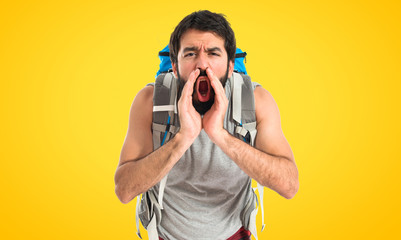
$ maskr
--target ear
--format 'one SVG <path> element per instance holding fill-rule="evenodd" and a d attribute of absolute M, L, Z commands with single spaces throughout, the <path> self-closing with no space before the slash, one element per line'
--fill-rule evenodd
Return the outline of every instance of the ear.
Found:
<path fill-rule="evenodd" d="M 234 70 L 234 61 L 229 61 L 229 69 L 228 78 L 231 78 L 232 74 Z"/>
<path fill-rule="evenodd" d="M 175 78 L 178 79 L 177 70 L 177 64 L 172 62 L 172 67 L 174 75 Z"/>

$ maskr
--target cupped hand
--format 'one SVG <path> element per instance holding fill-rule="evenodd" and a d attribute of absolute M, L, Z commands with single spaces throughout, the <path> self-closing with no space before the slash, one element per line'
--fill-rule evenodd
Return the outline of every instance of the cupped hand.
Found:
<path fill-rule="evenodd" d="M 202 119 L 199 113 L 195 109 L 192 102 L 192 96 L 195 82 L 200 73 L 201 72 L 197 69 L 190 73 L 190 75 L 187 82 L 186 82 L 181 94 L 180 100 L 178 102 L 178 107 L 180 123 L 180 129 L 179 133 L 181 133 L 187 141 L 193 142 L 200 133 L 202 126 Z"/>
<path fill-rule="evenodd" d="M 214 73 L 209 67 L 206 72 L 210 81 L 211 85 L 215 92 L 214 103 L 209 111 L 206 112 L 202 120 L 202 125 L 205 131 L 208 135 L 211 140 L 216 143 L 217 138 L 221 137 L 223 132 L 226 131 L 223 123 L 228 104 L 228 100 L 226 96 L 225 91 L 220 81 Z"/>

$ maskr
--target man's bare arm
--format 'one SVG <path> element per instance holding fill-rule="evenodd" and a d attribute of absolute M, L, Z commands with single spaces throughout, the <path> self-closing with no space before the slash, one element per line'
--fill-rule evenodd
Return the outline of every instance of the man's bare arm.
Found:
<path fill-rule="evenodd" d="M 125 203 L 129 202 L 138 195 L 146 191 L 160 181 L 172 168 L 181 157 L 185 151 L 189 148 L 188 144 L 183 141 L 181 135 L 177 134 L 174 138 L 162 147 L 143 158 L 130 160 L 126 161 L 118 166 L 115 176 L 116 189 L 116 193 L 121 202 Z"/>
<path fill-rule="evenodd" d="M 293 198 L 298 190 L 299 185 L 298 178 L 298 172 L 291 149 L 281 130 L 280 118 L 277 106 L 272 96 L 260 86 L 255 89 L 255 96 L 257 127 L 258 131 L 255 142 L 255 148 L 236 138 L 231 135 L 226 131 L 220 131 L 218 135 L 211 136 L 212 141 L 216 143 L 240 168 L 252 178 L 264 186 L 268 187 L 275 191 L 287 199 Z"/>
<path fill-rule="evenodd" d="M 139 92 L 134 101 L 131 108 L 128 132 L 121 152 L 120 161 L 115 176 L 115 188 L 116 194 L 121 202 L 125 203 L 129 202 L 138 195 L 146 191 L 160 181 L 172 168 L 190 146 L 201 131 L 201 118 L 192 105 L 192 94 L 194 81 L 200 72 L 194 73 L 191 76 L 183 90 L 182 95 L 178 104 L 180 121 L 181 125 L 180 130 L 171 140 L 155 151 L 153 151 L 153 140 L 151 127 L 152 123 L 153 95 L 153 87 L 148 86 Z"/>

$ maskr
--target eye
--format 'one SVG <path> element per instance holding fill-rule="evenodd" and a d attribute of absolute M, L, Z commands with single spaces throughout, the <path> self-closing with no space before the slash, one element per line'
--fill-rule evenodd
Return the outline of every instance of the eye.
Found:
<path fill-rule="evenodd" d="M 209 55 L 215 56 L 219 56 L 221 55 L 217 52 L 210 52 Z"/>
<path fill-rule="evenodd" d="M 194 52 L 190 52 L 186 54 L 185 53 L 184 57 L 191 57 L 195 56 L 195 53 Z"/>

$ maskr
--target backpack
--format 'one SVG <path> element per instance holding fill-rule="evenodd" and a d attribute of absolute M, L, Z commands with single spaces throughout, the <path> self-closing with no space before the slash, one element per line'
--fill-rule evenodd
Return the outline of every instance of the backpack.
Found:
<path fill-rule="evenodd" d="M 152 127 L 154 151 L 173 137 L 179 130 L 179 124 L 177 104 L 178 80 L 173 76 L 168 45 L 163 50 L 159 52 L 160 64 L 160 68 L 156 75 L 156 80 L 154 84 L 153 111 L 153 118 Z M 237 47 L 233 74 L 231 78 L 232 105 L 232 110 L 233 120 L 235 124 L 235 136 L 253 146 L 256 134 L 256 122 L 253 86 L 250 78 L 247 74 L 244 63 L 245 58 L 247 54 Z M 160 182 L 158 195 L 156 196 L 154 191 L 148 191 L 142 194 L 142 200 L 138 195 L 136 210 L 136 219 L 137 235 L 142 239 L 139 229 L 139 220 L 143 225 L 148 231 L 149 240 L 159 240 L 157 227 L 160 223 L 162 217 L 163 203 L 163 196 L 168 176 L 168 173 Z M 257 205 L 259 205 L 258 199 L 254 192 L 254 201 L 249 201 L 244 208 L 244 213 L 241 219 L 245 226 L 257 240 L 256 221 Z M 261 199 L 262 223 L 262 232 L 265 226 L 264 221 L 263 196 L 263 186 L 258 183 L 258 191 Z"/>

